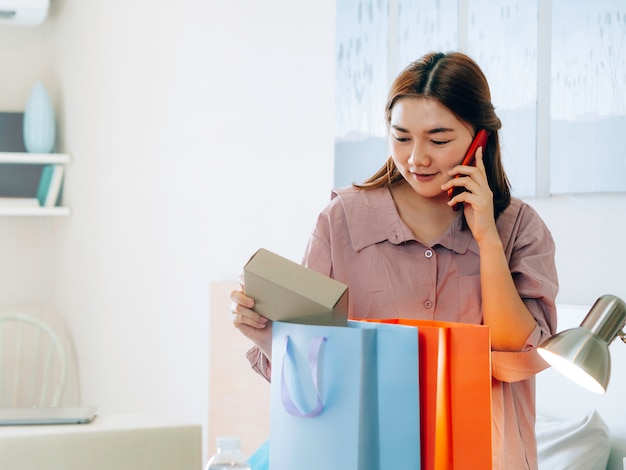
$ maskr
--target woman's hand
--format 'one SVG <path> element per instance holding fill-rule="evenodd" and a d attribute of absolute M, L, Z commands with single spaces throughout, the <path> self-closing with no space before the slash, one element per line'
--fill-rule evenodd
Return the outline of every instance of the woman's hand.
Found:
<path fill-rule="evenodd" d="M 464 203 L 464 214 L 469 227 L 477 243 L 488 240 L 500 240 L 496 228 L 494 215 L 493 194 L 489 186 L 484 165 L 482 147 L 478 147 L 476 154 L 476 166 L 457 165 L 449 172 L 450 176 L 461 174 L 460 178 L 453 178 L 441 187 L 445 191 L 452 187 L 463 187 L 467 190 L 452 198 L 447 204 L 452 207 L 457 203 Z"/>
<path fill-rule="evenodd" d="M 255 312 L 253 309 L 255 300 L 245 295 L 243 279 L 240 277 L 239 281 L 241 286 L 241 290 L 233 290 L 230 295 L 232 302 L 230 312 L 233 324 L 237 328 L 247 337 L 253 341 L 270 360 L 271 358 L 271 321 Z"/>

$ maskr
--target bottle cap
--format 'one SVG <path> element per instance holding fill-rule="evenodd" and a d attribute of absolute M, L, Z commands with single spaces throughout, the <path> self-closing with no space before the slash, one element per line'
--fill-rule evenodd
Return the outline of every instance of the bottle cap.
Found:
<path fill-rule="evenodd" d="M 240 438 L 233 436 L 221 436 L 217 438 L 217 446 L 219 449 L 230 450 L 238 450 L 240 447 Z"/>

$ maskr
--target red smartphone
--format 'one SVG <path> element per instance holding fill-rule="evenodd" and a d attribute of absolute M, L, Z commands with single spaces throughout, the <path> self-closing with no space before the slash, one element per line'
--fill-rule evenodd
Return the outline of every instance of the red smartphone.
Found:
<path fill-rule="evenodd" d="M 461 165 L 467 165 L 471 166 L 475 164 L 475 153 L 479 147 L 483 147 L 483 156 L 486 143 L 488 138 L 488 134 L 486 130 L 482 129 L 477 133 L 469 147 L 463 160 Z M 450 200 L 451 198 L 467 190 L 463 187 L 453 187 L 448 190 L 448 196 Z M 453 206 L 454 211 L 458 211 L 462 207 L 463 203 L 458 203 Z M 455 178 L 457 178 L 461 175 L 456 175 Z"/>

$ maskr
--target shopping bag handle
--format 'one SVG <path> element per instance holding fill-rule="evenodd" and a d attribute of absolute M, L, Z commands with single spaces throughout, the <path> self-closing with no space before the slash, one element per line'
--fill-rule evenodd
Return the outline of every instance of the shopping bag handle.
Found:
<path fill-rule="evenodd" d="M 285 409 L 290 415 L 298 417 L 315 417 L 321 414 L 324 408 L 318 382 L 318 375 L 319 357 L 322 344 L 328 339 L 324 336 L 319 336 L 312 338 L 310 342 L 308 358 L 309 362 L 309 369 L 312 377 L 317 399 L 316 405 L 311 411 L 305 412 L 300 409 L 294 402 L 289 391 L 285 378 L 285 364 L 290 348 L 289 349 L 290 340 L 289 335 L 285 335 L 284 348 L 281 373 L 281 400 Z"/>

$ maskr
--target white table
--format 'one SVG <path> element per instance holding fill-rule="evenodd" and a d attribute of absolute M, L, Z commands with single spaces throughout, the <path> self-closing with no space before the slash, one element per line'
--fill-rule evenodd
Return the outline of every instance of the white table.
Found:
<path fill-rule="evenodd" d="M 72 425 L 14 426 L 0 426 L 0 469 L 15 470 L 192 470 L 200 470 L 202 466 L 201 426 L 149 416 L 131 415 L 105 415 L 96 417 L 92 423 Z"/>

